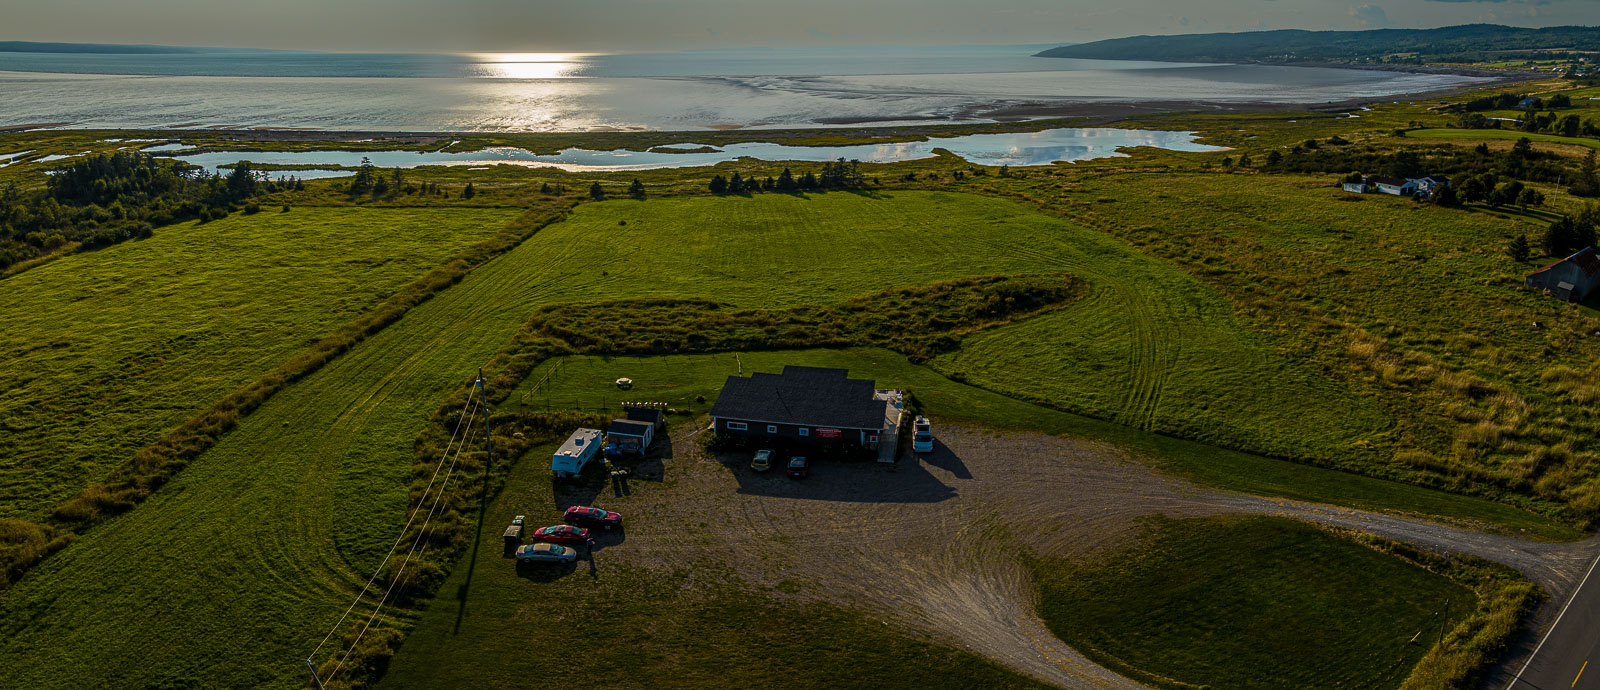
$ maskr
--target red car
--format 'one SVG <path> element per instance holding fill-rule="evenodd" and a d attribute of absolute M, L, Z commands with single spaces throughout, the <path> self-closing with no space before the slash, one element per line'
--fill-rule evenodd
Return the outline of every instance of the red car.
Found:
<path fill-rule="evenodd" d="M 565 511 L 565 522 L 571 525 L 598 527 L 609 529 L 622 525 L 622 514 L 593 507 L 583 506 L 572 506 Z"/>
<path fill-rule="evenodd" d="M 572 525 L 557 525 L 541 528 L 532 532 L 528 538 L 532 542 L 543 542 L 563 544 L 584 544 L 591 538 L 590 530 Z"/>

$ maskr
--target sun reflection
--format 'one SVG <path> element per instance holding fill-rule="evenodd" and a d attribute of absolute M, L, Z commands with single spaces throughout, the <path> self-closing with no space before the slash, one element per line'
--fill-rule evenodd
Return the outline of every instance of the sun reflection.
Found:
<path fill-rule="evenodd" d="M 479 61 L 475 66 L 475 76 L 483 78 L 512 79 L 557 79 L 583 76 L 583 72 L 589 65 L 587 58 L 593 55 L 589 53 L 480 53 L 469 56 Z"/>

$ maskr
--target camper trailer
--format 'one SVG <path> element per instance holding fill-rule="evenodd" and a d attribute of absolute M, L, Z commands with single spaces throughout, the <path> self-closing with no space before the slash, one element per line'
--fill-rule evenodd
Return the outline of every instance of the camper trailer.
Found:
<path fill-rule="evenodd" d="M 601 446 L 602 432 L 596 429 L 580 428 L 573 433 L 554 454 L 552 460 L 552 471 L 557 478 L 567 478 L 577 476 L 588 462 L 595 457 Z"/>

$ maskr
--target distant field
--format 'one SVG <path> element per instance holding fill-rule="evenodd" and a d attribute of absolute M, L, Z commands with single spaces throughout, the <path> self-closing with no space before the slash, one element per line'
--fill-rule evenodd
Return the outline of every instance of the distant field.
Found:
<path fill-rule="evenodd" d="M 845 297 L 957 277 L 1028 272 L 1070 272 L 1087 279 L 1106 300 L 1126 301 L 1129 311 L 1092 311 L 1093 319 L 1123 319 L 1129 343 L 1136 325 L 1185 333 L 1202 343 L 1234 342 L 1233 362 L 1264 362 L 1283 377 L 1269 381 L 1228 366 L 1212 370 L 1191 363 L 1213 352 L 1181 354 L 1167 365 L 1247 397 L 1305 385 L 1304 395 L 1346 402 L 1307 410 L 1295 420 L 1299 435 L 1327 446 L 1351 442 L 1352 419 L 1372 419 L 1361 402 L 1319 385 L 1315 373 L 1285 368 L 1259 339 L 1245 331 L 1202 284 L 1103 235 L 1005 201 L 951 193 L 893 192 L 876 197 L 853 194 L 743 198 L 670 198 L 583 205 L 566 222 L 547 228 L 265 404 L 139 508 L 90 532 L 17 583 L 0 602 L 0 667 L 23 669 L 19 682 L 42 687 L 81 685 L 115 672 L 134 685 L 196 677 L 223 686 L 301 684 L 301 669 L 282 661 L 308 653 L 374 566 L 403 523 L 414 440 L 442 396 L 463 383 L 512 336 L 534 306 L 550 302 L 648 296 L 705 298 L 762 307 L 838 302 Z M 1161 360 L 1121 362 L 1094 378 L 1062 382 L 1071 390 L 1120 389 L 1138 372 L 1164 370 Z M 184 615 L 152 620 L 137 612 L 185 596 Z M 1174 394 L 1157 407 L 1153 419 L 1178 419 L 1187 402 Z M 1232 426 L 1261 429 L 1278 422 L 1224 415 Z M 1056 342 L 1072 349 L 1093 333 L 1077 329 Z M 24 613 L 51 605 L 47 618 Z M 56 598 L 67 590 L 81 593 L 69 601 Z"/>
<path fill-rule="evenodd" d="M 202 224 L 188 223 L 160 229 L 154 237 L 65 258 L 0 282 L 0 356 L 8 365 L 0 370 L 0 517 L 36 518 L 73 493 L 98 480 L 165 431 L 233 389 L 257 377 L 463 249 L 490 236 L 520 213 L 518 209 L 421 210 L 301 207 L 282 214 L 274 210 Z"/>
<path fill-rule="evenodd" d="M 1441 631 L 1440 617 L 1448 600 L 1452 625 L 1477 606 L 1473 591 L 1418 567 L 1308 525 L 1284 518 L 1255 517 L 1200 520 L 1161 520 L 1147 542 L 1094 563 L 1050 563 L 1039 566 L 1042 614 L 1054 633 L 1091 658 L 1159 688 L 1397 688 Z M 1419 633 L 1429 644 L 1407 644 Z"/>
<path fill-rule="evenodd" d="M 1570 137 L 1549 134 L 1529 133 L 1513 130 L 1479 129 L 1440 129 L 1423 129 L 1408 131 L 1405 136 L 1412 138 L 1462 139 L 1469 140 L 1507 140 L 1514 141 L 1525 137 L 1536 142 L 1544 142 L 1586 147 L 1593 149 L 1600 149 L 1600 140 L 1588 138 Z"/>

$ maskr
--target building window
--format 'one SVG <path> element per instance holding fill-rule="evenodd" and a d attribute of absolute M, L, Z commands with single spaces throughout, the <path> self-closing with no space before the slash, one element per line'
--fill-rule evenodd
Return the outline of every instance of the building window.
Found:
<path fill-rule="evenodd" d="M 767 425 L 767 433 L 771 434 L 775 434 L 779 431 L 777 425 Z"/>
<path fill-rule="evenodd" d="M 798 429 L 798 436 L 809 436 L 810 429 L 802 427 Z"/>
<path fill-rule="evenodd" d="M 748 429 L 747 423 L 742 422 L 729 421 L 725 423 L 728 430 L 734 430 L 743 431 Z"/>

